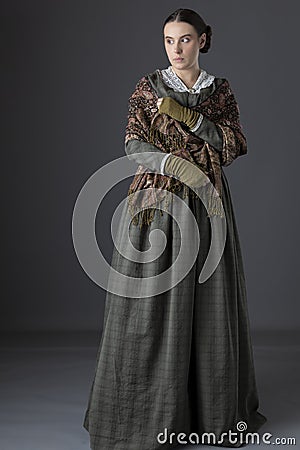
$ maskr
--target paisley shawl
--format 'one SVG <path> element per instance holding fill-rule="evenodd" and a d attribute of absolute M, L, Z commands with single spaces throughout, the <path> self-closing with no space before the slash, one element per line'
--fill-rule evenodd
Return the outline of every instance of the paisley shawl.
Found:
<path fill-rule="evenodd" d="M 211 198 L 208 209 L 208 216 L 218 215 L 224 217 L 224 211 L 220 203 L 222 199 L 222 192 L 221 167 L 230 165 L 237 157 L 247 153 L 247 143 L 240 122 L 240 114 L 237 102 L 227 79 L 219 77 L 215 90 L 204 101 L 193 107 L 218 126 L 222 133 L 223 141 L 221 152 L 217 150 L 206 141 L 196 135 L 184 124 L 165 114 L 159 114 L 157 106 L 158 96 L 147 76 L 143 76 L 136 84 L 135 88 L 128 101 L 128 107 L 127 124 L 125 132 L 125 144 L 132 139 L 150 143 L 162 151 L 181 157 L 197 165 L 207 176 L 211 182 L 205 186 L 210 189 Z M 170 176 L 151 172 L 144 166 L 140 164 L 127 193 L 129 210 L 132 217 L 132 221 L 136 226 L 140 221 L 140 226 L 151 223 L 158 205 L 165 199 L 165 189 L 174 193 L 182 189 L 184 190 L 184 197 L 188 195 L 197 195 L 194 191 L 181 181 Z M 142 195 L 130 195 L 143 189 Z"/>

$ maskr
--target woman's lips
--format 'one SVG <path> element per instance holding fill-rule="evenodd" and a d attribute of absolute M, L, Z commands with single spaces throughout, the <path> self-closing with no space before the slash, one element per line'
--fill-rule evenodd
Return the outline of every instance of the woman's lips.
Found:
<path fill-rule="evenodd" d="M 174 61 L 182 61 L 184 59 L 182 58 L 175 58 Z"/>

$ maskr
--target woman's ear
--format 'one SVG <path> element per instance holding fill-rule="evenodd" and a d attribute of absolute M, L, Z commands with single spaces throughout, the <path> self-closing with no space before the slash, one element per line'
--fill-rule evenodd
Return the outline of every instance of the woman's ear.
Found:
<path fill-rule="evenodd" d="M 206 33 L 202 33 L 200 37 L 199 38 L 199 49 L 203 48 L 205 46 L 206 40 Z"/>

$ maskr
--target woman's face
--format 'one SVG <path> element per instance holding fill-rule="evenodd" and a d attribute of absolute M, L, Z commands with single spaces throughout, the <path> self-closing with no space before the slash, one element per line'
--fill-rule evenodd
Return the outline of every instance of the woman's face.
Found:
<path fill-rule="evenodd" d="M 166 52 L 171 65 L 179 70 L 187 69 L 198 66 L 199 49 L 205 45 L 206 38 L 206 34 L 204 33 L 199 37 L 194 27 L 188 23 L 184 22 L 168 22 L 164 28 L 164 43 Z"/>

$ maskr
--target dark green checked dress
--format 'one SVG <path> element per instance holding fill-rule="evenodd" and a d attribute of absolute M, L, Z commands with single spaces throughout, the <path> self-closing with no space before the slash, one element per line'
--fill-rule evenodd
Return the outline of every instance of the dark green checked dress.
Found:
<path fill-rule="evenodd" d="M 83 424 L 90 435 L 91 450 L 153 450 L 178 447 L 180 440 L 179 433 L 185 433 L 186 437 L 181 436 L 181 442 L 196 443 L 196 434 L 201 439 L 201 433 L 214 433 L 218 441 L 223 433 L 237 431 L 237 422 L 246 422 L 248 432 L 256 432 L 268 419 L 258 411 L 259 403 L 256 382 L 248 313 L 246 288 L 241 249 L 228 182 L 222 168 L 223 207 L 226 213 L 227 229 L 225 248 L 220 262 L 211 277 L 204 283 L 198 283 L 198 277 L 207 255 L 211 240 L 211 225 L 204 206 L 200 199 L 190 195 L 184 196 L 182 190 L 176 193 L 195 215 L 200 235 L 200 248 L 195 262 L 185 278 L 172 289 L 152 297 L 140 298 L 129 298 L 107 292 L 102 335 L 98 349 L 94 376 Z M 174 264 L 180 248 L 181 238 L 179 226 L 169 214 L 156 211 L 153 222 L 141 228 L 130 223 L 129 232 L 130 240 L 135 249 L 142 251 L 149 250 L 151 230 L 161 229 L 167 238 L 166 248 L 158 258 L 151 262 L 143 263 L 132 260 L 127 231 L 122 225 L 128 212 L 125 206 L 119 228 L 119 240 L 126 251 L 126 258 L 114 248 L 111 264 L 117 271 L 126 275 L 144 278 L 157 275 Z M 202 70 L 192 93 L 169 68 L 162 71 L 156 70 L 150 77 L 160 97 L 166 95 L 167 90 L 173 89 L 177 99 L 199 101 L 214 82 L 214 77 Z M 218 136 L 208 130 L 210 121 L 204 121 L 197 132 L 204 133 L 218 144 Z M 225 438 L 214 444 L 231 447 L 240 447 L 242 442 L 235 444 Z M 162 156 L 158 151 L 157 170 L 161 167 Z M 188 220 L 183 209 L 181 220 Z"/>

